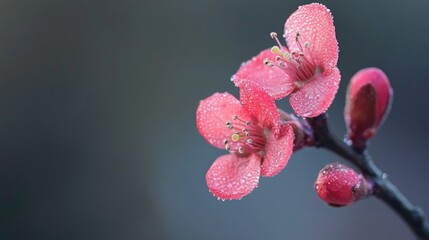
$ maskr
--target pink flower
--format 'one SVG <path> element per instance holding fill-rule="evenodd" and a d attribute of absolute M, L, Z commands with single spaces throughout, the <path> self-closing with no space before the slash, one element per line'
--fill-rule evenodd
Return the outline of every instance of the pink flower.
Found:
<path fill-rule="evenodd" d="M 337 67 L 338 53 L 338 47 L 331 12 L 323 5 L 315 3 L 299 7 L 286 21 L 284 34 L 288 47 L 281 45 L 276 33 L 270 33 L 279 45 L 265 50 L 242 65 L 238 71 L 231 79 L 237 86 L 244 80 L 256 82 L 266 90 L 273 98 L 278 99 L 290 95 L 290 103 L 295 112 L 302 117 L 315 117 L 327 110 L 334 98 L 337 91 L 340 79 L 340 73 Z"/>
<path fill-rule="evenodd" d="M 216 159 L 206 174 L 206 179 L 209 190 L 220 199 L 240 199 L 251 192 L 258 184 L 260 175 L 267 177 L 273 176 L 280 172 L 286 165 L 292 153 L 294 136 L 293 129 L 288 125 L 281 125 L 279 113 L 272 98 L 261 88 L 253 83 L 244 81 L 240 86 L 240 101 L 228 93 L 216 93 L 200 102 L 196 115 L 197 128 L 201 134 L 211 145 L 228 150 L 231 154 L 223 155 Z"/>

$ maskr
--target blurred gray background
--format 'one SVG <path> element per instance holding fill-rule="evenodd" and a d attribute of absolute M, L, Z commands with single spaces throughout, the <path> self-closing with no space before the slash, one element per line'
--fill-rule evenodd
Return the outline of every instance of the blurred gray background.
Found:
<path fill-rule="evenodd" d="M 205 173 L 216 157 L 226 152 L 211 147 L 199 134 L 195 126 L 195 112 L 199 101 L 215 92 L 229 91 L 237 96 L 238 92 L 229 80 L 241 63 L 275 42 L 268 36 L 272 30 L 282 34 L 284 21 L 299 6 L 310 1 L 249 1 L 245 0 L 229 1 L 203 0 L 161 1 L 90 1 L 54 0 L 22 1 L 0 0 L 0 239 L 264 239 L 413 239 L 412 233 L 400 218 L 379 200 L 372 198 L 344 208 L 331 208 L 319 200 L 312 186 L 318 172 L 324 165 L 341 159 L 325 150 L 305 149 L 293 155 L 285 170 L 274 178 L 262 178 L 259 186 L 253 193 L 239 201 L 218 201 L 207 191 Z M 428 137 L 429 129 L 428 97 L 429 79 L 427 45 L 429 41 L 429 0 L 322 1 L 333 13 L 340 49 L 339 67 L 343 77 L 336 100 L 328 111 L 333 129 L 340 136 L 344 135 L 343 109 L 346 86 L 351 76 L 362 67 L 375 66 L 382 68 L 390 78 L 396 94 L 390 116 L 369 147 L 377 163 L 412 202 L 420 206 L 429 213 Z M 287 99 L 278 104 L 288 110 Z"/>

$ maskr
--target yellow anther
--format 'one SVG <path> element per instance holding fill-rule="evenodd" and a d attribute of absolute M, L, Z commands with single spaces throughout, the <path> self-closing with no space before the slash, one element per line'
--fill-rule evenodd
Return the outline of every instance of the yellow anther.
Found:
<path fill-rule="evenodd" d="M 274 46 L 271 48 L 271 52 L 274 54 L 279 54 L 281 52 L 278 46 Z"/>
<path fill-rule="evenodd" d="M 232 141 L 237 142 L 239 139 L 240 141 L 240 137 L 239 134 L 235 133 L 231 136 Z"/>

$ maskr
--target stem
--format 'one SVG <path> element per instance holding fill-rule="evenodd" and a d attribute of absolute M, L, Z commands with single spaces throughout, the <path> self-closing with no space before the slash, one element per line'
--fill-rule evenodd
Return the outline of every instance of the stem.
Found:
<path fill-rule="evenodd" d="M 392 208 L 396 213 L 400 215 L 413 231 L 418 238 L 424 240 L 429 240 L 429 223 L 422 209 L 412 204 L 375 164 L 366 150 L 355 148 L 345 143 L 332 135 L 327 123 L 327 118 L 325 114 L 323 114 L 315 118 L 307 119 L 307 121 L 313 129 L 314 142 L 313 146 L 325 148 L 337 154 L 358 167 L 361 171 L 365 178 L 374 184 L 373 195 L 380 199 Z"/>

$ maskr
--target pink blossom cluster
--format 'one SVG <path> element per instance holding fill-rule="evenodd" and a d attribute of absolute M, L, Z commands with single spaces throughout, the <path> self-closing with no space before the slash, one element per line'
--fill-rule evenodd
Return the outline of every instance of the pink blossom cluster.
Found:
<path fill-rule="evenodd" d="M 260 176 L 271 177 L 283 170 L 294 150 L 294 145 L 302 136 L 302 132 L 293 121 L 281 116 L 282 112 L 276 106 L 276 101 L 288 97 L 290 104 L 296 115 L 302 118 L 314 118 L 327 111 L 337 92 L 340 80 L 340 72 L 337 66 L 339 51 L 331 11 L 321 4 L 315 3 L 299 7 L 286 21 L 284 28 L 285 45 L 278 39 L 276 33 L 271 33 L 271 37 L 277 42 L 275 46 L 264 50 L 248 61 L 242 64 L 231 80 L 239 89 L 239 99 L 228 93 L 216 93 L 200 102 L 196 114 L 196 124 L 201 135 L 213 146 L 227 150 L 229 154 L 218 157 L 209 169 L 206 175 L 207 185 L 211 193 L 220 199 L 240 199 L 254 190 L 258 185 Z M 350 95 L 345 113 L 349 129 L 349 134 L 356 142 L 372 136 L 375 128 L 379 125 L 386 109 L 389 92 L 382 96 L 376 95 L 383 100 L 375 100 L 368 104 L 379 104 L 374 108 L 372 120 L 356 121 L 361 115 L 352 115 L 368 103 L 359 103 L 354 96 L 361 94 L 372 94 L 367 92 L 361 93 L 361 88 L 369 84 L 368 90 L 378 90 L 378 84 L 390 92 L 390 85 L 376 83 L 378 80 L 368 80 L 364 72 L 359 83 L 349 88 Z M 376 71 L 373 78 L 384 78 Z"/>

